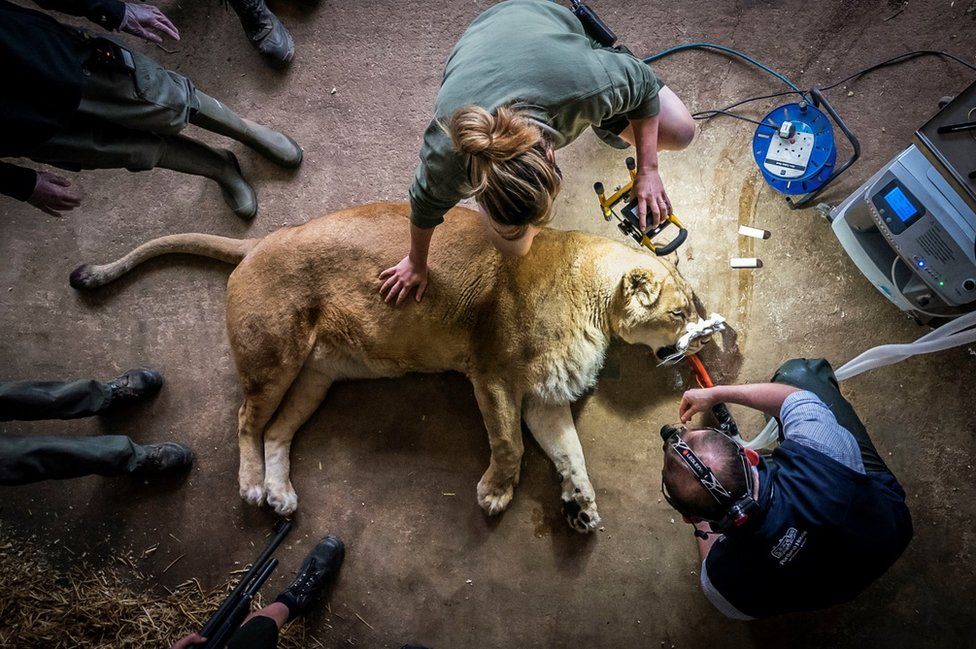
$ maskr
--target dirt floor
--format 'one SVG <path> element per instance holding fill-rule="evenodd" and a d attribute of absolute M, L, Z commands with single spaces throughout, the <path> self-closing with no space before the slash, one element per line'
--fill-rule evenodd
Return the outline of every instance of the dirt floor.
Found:
<path fill-rule="evenodd" d="M 517 497 L 505 515 L 488 521 L 475 502 L 475 486 L 488 460 L 487 441 L 471 388 L 459 375 L 339 384 L 300 434 L 293 451 L 293 480 L 300 497 L 296 531 L 280 553 L 283 567 L 265 589 L 280 587 L 313 541 L 331 530 L 347 541 L 348 557 L 328 610 L 313 620 L 314 635 L 326 646 L 398 647 L 406 641 L 436 647 L 976 647 L 976 486 L 973 482 L 976 350 L 918 358 L 853 379 L 843 386 L 909 495 L 916 536 L 901 561 L 856 601 L 826 611 L 748 624 L 728 622 L 700 595 L 695 540 L 659 497 L 660 425 L 675 420 L 678 399 L 689 380 L 683 370 L 656 368 L 648 350 L 616 343 L 597 389 L 578 405 L 576 418 L 606 529 L 586 538 L 571 531 L 561 518 L 556 474 L 538 447 L 528 441 Z M 0 379 L 112 376 L 131 366 L 150 365 L 164 372 L 168 384 L 154 401 L 106 417 L 69 423 L 3 424 L 2 432 L 130 435 L 139 441 L 182 440 L 194 445 L 199 459 L 189 478 L 158 486 L 98 478 L 5 489 L 0 521 L 18 534 L 34 533 L 53 554 L 88 551 L 85 561 L 110 562 L 115 551 L 160 546 L 142 567 L 170 586 L 194 576 L 213 585 L 253 558 L 273 518 L 268 512 L 243 506 L 237 495 L 236 413 L 241 395 L 224 330 L 224 285 L 230 269 L 214 261 L 160 259 L 100 293 L 81 296 L 67 286 L 68 272 L 80 262 L 111 260 L 148 238 L 185 230 L 254 237 L 352 204 L 405 198 L 446 55 L 465 25 L 491 3 L 486 0 L 278 2 L 277 10 L 296 38 L 298 59 L 286 74 L 265 68 L 247 44 L 233 15 L 217 2 L 159 1 L 184 36 L 171 50 L 136 44 L 244 114 L 289 132 L 306 148 L 302 169 L 288 174 L 231 143 L 260 194 L 261 210 L 253 224 L 242 223 L 223 204 L 215 184 L 165 171 L 70 174 L 86 195 L 82 208 L 60 220 L 8 200 L 0 201 Z M 679 265 L 711 310 L 725 314 L 737 328 L 743 361 L 738 381 L 764 380 L 788 357 L 824 356 L 837 366 L 876 343 L 910 341 L 925 332 L 879 295 L 846 257 L 825 222 L 811 210 L 794 212 L 764 184 L 748 153 L 752 126 L 721 117 L 704 125 L 690 151 L 662 156 L 663 175 L 677 213 L 692 230 Z M 910 49 L 948 49 L 975 63 L 976 5 L 969 0 L 658 2 L 593 0 L 633 51 L 650 53 L 681 42 L 709 40 L 747 51 L 809 87 Z M 959 66 L 928 58 L 884 71 L 830 94 L 863 144 L 863 157 L 823 200 L 836 203 L 906 145 L 941 97 L 962 90 L 974 76 Z M 688 52 L 664 61 L 656 68 L 693 111 L 715 107 L 741 97 L 780 90 L 775 80 L 719 56 Z M 566 180 L 554 226 L 620 236 L 600 219 L 590 186 L 625 178 L 624 153 L 608 149 L 588 133 L 558 155 Z M 766 264 L 760 271 L 730 271 L 728 258 L 756 255 Z M 742 222 L 773 231 L 767 242 L 737 237 Z M 742 411 L 740 422 L 757 429 L 759 419 Z"/>

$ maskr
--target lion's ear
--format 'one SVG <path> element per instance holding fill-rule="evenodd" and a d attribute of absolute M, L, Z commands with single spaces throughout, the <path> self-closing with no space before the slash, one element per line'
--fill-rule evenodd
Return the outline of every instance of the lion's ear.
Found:
<path fill-rule="evenodd" d="M 658 300 L 661 290 L 661 283 L 653 274 L 644 269 L 634 269 L 625 274 L 622 280 L 623 293 L 627 303 L 633 307 L 651 308 Z"/>

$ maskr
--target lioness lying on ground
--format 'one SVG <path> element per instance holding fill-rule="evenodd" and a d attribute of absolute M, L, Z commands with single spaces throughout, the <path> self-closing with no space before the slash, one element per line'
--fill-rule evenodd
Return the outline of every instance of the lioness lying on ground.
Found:
<path fill-rule="evenodd" d="M 397 308 L 381 301 L 378 276 L 405 248 L 409 205 L 396 203 L 365 205 L 274 232 L 263 239 L 238 240 L 203 234 L 172 235 L 150 241 L 112 264 L 79 267 L 71 275 L 72 287 L 90 289 L 109 283 L 147 259 L 170 252 L 208 256 L 237 265 L 228 282 L 227 326 L 245 396 L 239 412 L 240 496 L 253 505 L 267 503 L 284 516 L 295 511 L 298 500 L 289 477 L 289 448 L 296 430 L 315 412 L 334 380 L 399 376 L 407 372 L 461 371 L 471 380 L 489 437 L 492 459 L 476 488 L 479 505 L 491 516 L 506 509 L 519 478 L 523 449 L 521 418 L 558 469 L 569 523 L 578 531 L 594 530 L 600 519 L 569 405 L 594 384 L 612 336 L 656 348 L 672 344 L 696 315 L 692 290 L 670 262 L 603 237 L 548 229 L 538 235 L 528 256 L 504 259 L 486 240 L 476 212 L 456 207 L 438 230 L 439 245 L 431 252 L 429 289 L 420 303 L 412 299 Z"/>

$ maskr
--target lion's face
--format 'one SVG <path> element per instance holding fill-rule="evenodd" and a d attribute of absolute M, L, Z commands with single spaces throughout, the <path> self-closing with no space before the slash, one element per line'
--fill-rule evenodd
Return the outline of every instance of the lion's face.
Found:
<path fill-rule="evenodd" d="M 646 345 L 655 351 L 673 345 L 684 332 L 688 323 L 697 320 L 698 314 L 692 289 L 675 268 L 663 265 L 658 268 L 636 268 L 628 272 L 622 277 L 612 312 L 612 325 L 616 334 L 628 343 Z M 693 353 L 702 347 L 703 342 L 694 342 L 688 352 Z"/>

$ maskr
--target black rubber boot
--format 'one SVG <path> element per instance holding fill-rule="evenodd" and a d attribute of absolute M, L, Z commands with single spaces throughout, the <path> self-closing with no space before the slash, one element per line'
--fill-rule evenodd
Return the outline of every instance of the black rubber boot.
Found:
<path fill-rule="evenodd" d="M 258 209 L 257 194 L 243 176 L 236 156 L 229 151 L 215 149 L 205 144 L 181 135 L 166 136 L 162 155 L 156 166 L 186 173 L 207 177 L 219 184 L 226 204 L 240 217 L 246 219 L 253 219 Z"/>
<path fill-rule="evenodd" d="M 159 372 L 144 367 L 130 370 L 106 383 L 110 391 L 109 405 L 113 407 L 119 404 L 141 400 L 158 392 L 163 384 L 163 378 Z"/>
<path fill-rule="evenodd" d="M 237 140 L 276 164 L 286 168 L 296 168 L 301 164 L 303 157 L 303 150 L 293 139 L 282 133 L 263 125 L 241 117 L 220 101 L 196 89 L 195 96 L 197 107 L 190 119 L 190 123 L 205 129 Z"/>
<path fill-rule="evenodd" d="M 185 470 L 191 467 L 194 459 L 194 454 L 188 446 L 172 442 L 159 443 L 142 447 L 147 451 L 146 457 L 130 474 L 139 477 L 148 477 L 161 474 Z"/>
<path fill-rule="evenodd" d="M 285 604 L 289 611 L 289 620 L 307 614 L 319 596 L 335 579 L 344 558 L 344 545 L 340 539 L 334 535 L 330 534 L 320 541 L 304 560 L 294 582 L 274 600 L 277 602 Z"/>
<path fill-rule="evenodd" d="M 266 60 L 272 67 L 279 68 L 287 66 L 294 57 L 295 49 L 292 37 L 285 27 L 269 8 L 264 0 L 229 0 L 230 4 L 237 14 L 247 37 L 255 48 Z"/>

